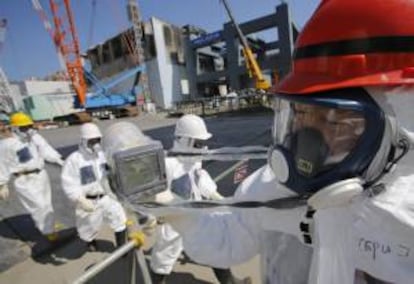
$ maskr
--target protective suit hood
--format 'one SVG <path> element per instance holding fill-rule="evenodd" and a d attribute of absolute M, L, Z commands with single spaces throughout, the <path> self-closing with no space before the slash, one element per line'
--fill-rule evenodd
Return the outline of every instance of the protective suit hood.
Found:
<path fill-rule="evenodd" d="M 32 138 L 37 132 L 36 130 L 32 128 L 27 130 L 28 131 L 22 131 L 17 127 L 13 127 L 12 130 L 16 137 L 23 142 L 29 142 Z"/>
<path fill-rule="evenodd" d="M 80 136 L 81 138 L 80 143 L 80 147 L 79 147 L 81 154 L 85 155 L 86 158 L 91 157 L 96 157 L 101 151 L 102 153 L 101 142 L 102 134 L 100 130 L 96 124 L 92 123 L 85 123 L 81 125 L 80 130 Z M 93 141 L 95 143 L 89 143 Z"/>

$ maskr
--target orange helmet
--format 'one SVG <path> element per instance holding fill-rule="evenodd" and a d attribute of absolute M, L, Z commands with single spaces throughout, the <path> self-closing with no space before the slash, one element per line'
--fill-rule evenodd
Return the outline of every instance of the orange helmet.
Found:
<path fill-rule="evenodd" d="M 299 36 L 295 45 L 292 70 L 273 91 L 288 94 L 304 94 L 342 88 L 366 86 L 387 85 L 414 84 L 414 1 L 400 0 L 323 0 Z"/>

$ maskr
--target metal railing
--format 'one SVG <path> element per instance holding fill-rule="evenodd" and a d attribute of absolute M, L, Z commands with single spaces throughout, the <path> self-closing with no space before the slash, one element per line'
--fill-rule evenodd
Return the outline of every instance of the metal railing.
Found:
<path fill-rule="evenodd" d="M 244 95 L 232 97 L 223 97 L 219 96 L 208 98 L 203 98 L 178 102 L 176 103 L 176 107 L 175 111 L 178 113 L 189 114 L 194 114 L 203 116 L 206 115 L 243 110 L 254 109 L 260 107 L 268 107 L 268 100 L 266 95 L 262 94 L 257 94 L 255 95 Z"/>
<path fill-rule="evenodd" d="M 132 240 L 120 247 L 112 253 L 106 258 L 102 261 L 90 269 L 84 274 L 73 282 L 73 284 L 83 284 L 90 280 L 105 269 L 132 250 L 137 249 L 137 244 L 135 240 Z M 148 268 L 145 262 L 145 258 L 141 250 L 138 248 L 135 255 L 141 268 L 145 284 L 152 284 L 152 283 Z M 136 263 L 137 262 L 133 261 L 131 272 L 131 284 L 136 284 Z"/>

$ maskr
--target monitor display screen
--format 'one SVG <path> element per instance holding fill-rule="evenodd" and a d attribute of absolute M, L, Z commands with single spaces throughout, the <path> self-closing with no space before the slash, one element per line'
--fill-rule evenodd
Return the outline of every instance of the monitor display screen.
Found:
<path fill-rule="evenodd" d="M 135 193 L 134 191 L 139 187 L 146 185 L 155 183 L 160 181 L 161 175 L 159 161 L 157 153 L 148 153 L 148 154 L 140 156 L 133 157 L 133 159 L 125 159 L 121 164 L 120 172 L 122 173 L 122 179 L 124 190 L 124 194 L 128 195 Z"/>
<path fill-rule="evenodd" d="M 114 156 L 115 168 L 115 178 L 117 183 L 115 191 L 116 193 L 132 202 L 144 198 L 150 197 L 165 190 L 167 186 L 165 167 L 165 159 L 162 144 L 158 143 L 149 145 L 130 148 L 122 151 L 118 151 Z"/>

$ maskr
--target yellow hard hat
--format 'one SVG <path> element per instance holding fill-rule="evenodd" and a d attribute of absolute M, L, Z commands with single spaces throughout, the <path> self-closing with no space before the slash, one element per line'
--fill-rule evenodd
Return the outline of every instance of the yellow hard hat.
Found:
<path fill-rule="evenodd" d="M 18 112 L 11 115 L 10 120 L 10 125 L 12 126 L 19 127 L 33 125 L 33 121 L 30 116 L 22 112 Z"/>

